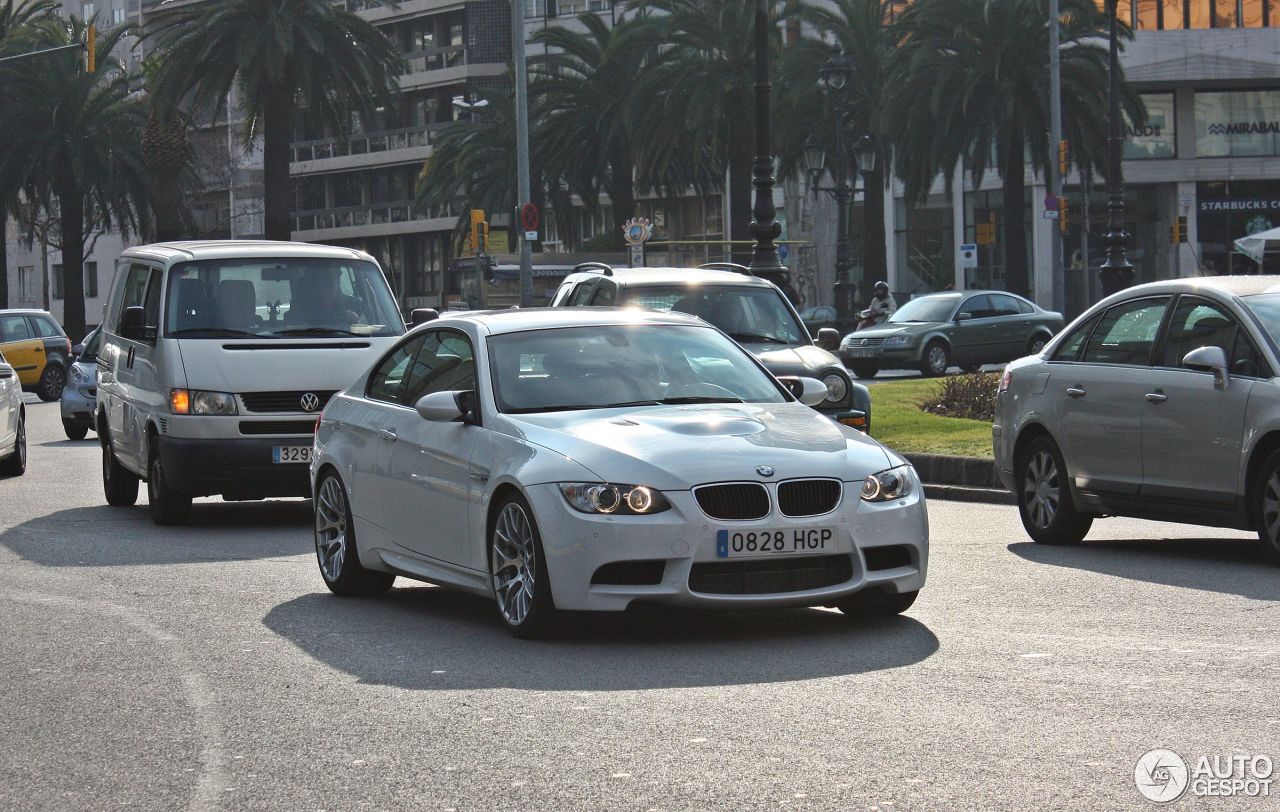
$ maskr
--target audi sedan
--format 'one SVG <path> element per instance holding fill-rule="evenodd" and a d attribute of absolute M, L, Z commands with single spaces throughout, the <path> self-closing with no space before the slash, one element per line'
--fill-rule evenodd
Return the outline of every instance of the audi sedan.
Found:
<path fill-rule="evenodd" d="M 502 623 L 517 637 L 545 632 L 560 610 L 622 611 L 635 601 L 727 608 L 766 606 L 833 606 L 857 616 L 896 614 L 909 608 L 926 579 L 929 526 L 921 484 L 910 464 L 869 438 L 807 407 L 827 397 L 828 387 L 810 378 L 775 378 L 750 354 L 718 329 L 686 314 L 592 308 L 550 309 L 449 315 L 414 329 L 349 388 L 329 401 L 319 422 L 312 462 L 316 548 L 321 577 L 340 596 L 386 592 L 400 576 L 493 597 Z"/>

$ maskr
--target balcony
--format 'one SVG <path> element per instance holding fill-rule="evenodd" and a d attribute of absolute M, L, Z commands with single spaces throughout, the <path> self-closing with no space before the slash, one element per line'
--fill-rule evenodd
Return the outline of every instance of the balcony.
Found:
<path fill-rule="evenodd" d="M 434 130 L 440 126 L 436 124 L 425 127 L 416 127 L 365 133 L 355 133 L 344 139 L 323 139 L 294 142 L 292 146 L 291 161 L 295 163 L 431 146 Z"/>
<path fill-rule="evenodd" d="M 365 227 L 376 225 L 443 218 L 458 218 L 463 204 L 457 203 L 434 207 L 424 212 L 416 212 L 412 200 L 294 212 L 293 232 Z"/>
<path fill-rule="evenodd" d="M 403 55 L 407 65 L 406 75 L 466 66 L 467 62 L 465 46 L 458 45 L 432 48 L 416 51 L 408 52 Z"/>

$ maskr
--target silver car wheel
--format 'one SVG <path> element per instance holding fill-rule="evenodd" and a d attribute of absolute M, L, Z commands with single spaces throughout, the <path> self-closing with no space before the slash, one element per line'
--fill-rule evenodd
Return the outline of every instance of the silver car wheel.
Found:
<path fill-rule="evenodd" d="M 1040 450 L 1027 462 L 1023 491 L 1025 508 L 1031 521 L 1039 529 L 1046 529 L 1052 524 L 1060 503 L 1060 477 L 1054 458 L 1047 450 Z"/>
<path fill-rule="evenodd" d="M 315 504 L 315 540 L 319 565 L 323 575 L 329 581 L 335 581 L 342 575 L 347 549 L 347 515 L 345 494 L 337 479 L 331 476 L 324 481 Z"/>
<path fill-rule="evenodd" d="M 927 356 L 927 361 L 931 370 L 940 376 L 946 372 L 947 364 L 947 353 L 940 345 L 936 345 L 928 349 Z"/>
<path fill-rule="evenodd" d="M 524 622 L 532 605 L 537 574 L 537 559 L 532 524 L 523 507 L 514 501 L 503 507 L 496 521 L 491 548 L 491 566 L 495 594 L 503 617 L 510 625 L 517 626 Z"/>
<path fill-rule="evenodd" d="M 1268 540 L 1275 546 L 1280 538 L 1280 471 L 1276 471 L 1264 486 L 1262 502 L 1262 517 Z"/>

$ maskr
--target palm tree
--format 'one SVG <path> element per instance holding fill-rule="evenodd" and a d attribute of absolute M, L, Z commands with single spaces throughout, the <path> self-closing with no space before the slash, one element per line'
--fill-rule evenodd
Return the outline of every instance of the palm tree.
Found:
<path fill-rule="evenodd" d="M 79 337 L 86 331 L 83 274 L 86 222 L 98 229 L 116 228 L 127 234 L 143 224 L 148 188 L 139 145 L 146 116 L 129 88 L 134 78 L 120 67 L 102 64 L 96 73 L 84 72 L 79 53 L 65 52 L 22 63 L 10 83 L 12 106 L 6 111 L 5 126 L 0 129 L 0 200 L 12 200 L 19 192 L 41 209 L 58 213 L 64 284 L 64 326 L 70 336 Z M 83 41 L 86 24 L 75 18 L 61 27 L 46 26 L 42 31 L 43 47 L 64 46 Z M 99 36 L 98 47 L 104 55 L 112 52 L 131 29 L 122 25 Z"/>
<path fill-rule="evenodd" d="M 852 152 L 861 135 L 870 135 L 877 146 L 876 169 L 863 178 L 864 202 L 862 213 L 863 274 L 858 290 L 862 298 L 883 275 L 885 267 L 884 203 L 886 142 L 881 123 L 881 112 L 886 94 L 885 79 L 897 41 L 888 21 L 898 4 L 893 0 L 802 0 L 790 14 L 807 24 L 805 29 L 817 32 L 823 39 L 805 38 L 785 52 L 780 63 L 780 89 L 775 106 L 781 168 L 787 175 L 798 171 L 805 140 L 816 131 L 826 145 L 834 145 L 835 117 L 818 84 L 819 71 L 838 49 L 850 63 L 851 76 L 837 103 L 844 123 L 849 183 L 857 185 L 856 164 Z"/>
<path fill-rule="evenodd" d="M 32 29 L 48 24 L 56 15 L 57 5 L 49 0 L 19 4 L 17 0 L 5 0 L 0 6 L 0 57 L 16 55 L 29 50 L 28 44 L 34 33 Z M 0 196 L 0 309 L 8 307 L 7 225 L 9 214 L 16 206 L 16 198 L 6 199 Z M 0 120 L 8 120 L 7 107 L 17 98 L 11 93 L 7 69 L 0 65 Z"/>
<path fill-rule="evenodd" d="M 151 210 L 157 242 L 180 239 L 184 234 L 184 181 L 192 162 L 191 149 L 186 135 L 187 121 L 171 109 L 156 103 L 155 97 L 149 93 L 146 125 L 142 135 L 141 145 L 144 164 L 149 174 L 151 193 Z M 155 87 L 156 63 L 153 57 L 144 62 L 143 69 L 147 87 Z"/>
<path fill-rule="evenodd" d="M 263 138 L 265 229 L 266 238 L 288 240 L 291 235 L 291 191 L 289 167 L 294 115 L 299 109 L 312 124 L 338 134 L 350 130 L 352 112 L 370 113 L 379 102 L 391 99 L 405 64 L 391 41 L 366 20 L 327 0 L 221 0 L 215 3 L 199 3 L 153 13 L 145 35 L 156 42 L 159 66 L 154 91 L 163 109 L 176 110 L 192 100 L 198 108 L 225 111 L 231 91 L 237 91 L 246 116 L 243 137 L 246 145 Z"/>
<path fill-rule="evenodd" d="M 940 172 L 950 181 L 950 172 L 961 160 L 974 179 L 980 179 L 993 158 L 1002 181 L 1003 242 L 1008 290 L 1025 295 L 1030 294 L 1025 219 L 1025 156 L 1029 156 L 1033 171 L 1043 172 L 1050 160 L 1057 160 L 1056 148 L 1048 143 L 1048 5 L 1046 0 L 917 0 L 898 20 L 899 44 L 884 85 L 892 89 L 883 111 L 883 127 L 894 147 L 895 171 L 905 183 L 908 200 L 921 201 Z M 1104 154 L 1107 133 L 1105 116 L 1107 79 L 1106 18 L 1092 0 L 1061 0 L 1060 52 L 1064 133 L 1076 153 L 1090 163 Z M 1125 99 L 1130 118 L 1141 124 L 1146 114 L 1137 96 L 1130 92 Z"/>

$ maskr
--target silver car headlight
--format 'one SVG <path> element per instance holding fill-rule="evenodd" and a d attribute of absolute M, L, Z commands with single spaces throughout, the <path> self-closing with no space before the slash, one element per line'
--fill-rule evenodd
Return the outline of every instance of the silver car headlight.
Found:
<path fill-rule="evenodd" d="M 624 515 L 649 515 L 667 510 L 672 506 L 661 492 L 646 486 L 597 482 L 593 483 L 560 483 L 559 488 L 570 506 L 583 513 L 603 515 L 615 514 Z"/>
<path fill-rule="evenodd" d="M 184 415 L 235 415 L 239 413 L 234 394 L 229 393 L 195 390 L 172 389 L 170 393 L 170 409 L 172 413 Z"/>
<path fill-rule="evenodd" d="M 873 502 L 884 502 L 907 496 L 912 492 L 912 484 L 914 475 L 909 465 L 903 465 L 874 474 L 868 475 L 863 484 L 861 495 L 862 501 Z"/>
<path fill-rule="evenodd" d="M 886 338 L 883 344 L 886 347 L 897 347 L 910 345 L 914 340 L 914 336 L 906 335 L 893 335 Z"/>
<path fill-rule="evenodd" d="M 74 383 L 81 384 L 91 383 L 90 378 L 84 373 L 78 365 L 72 365 L 71 370 L 71 378 Z"/>
<path fill-rule="evenodd" d="M 843 401 L 846 397 L 848 393 L 848 383 L 844 376 L 836 372 L 829 372 L 822 377 L 821 381 L 827 388 L 828 393 L 825 399 L 825 403 L 837 403 Z"/>

